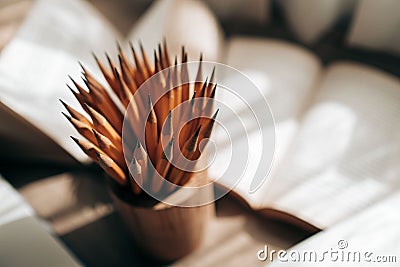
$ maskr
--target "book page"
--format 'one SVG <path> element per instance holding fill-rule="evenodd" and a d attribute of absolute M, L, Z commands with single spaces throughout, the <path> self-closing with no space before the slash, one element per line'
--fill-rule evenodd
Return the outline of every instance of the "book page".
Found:
<path fill-rule="evenodd" d="M 67 266 L 76 267 L 83 266 L 73 254 L 68 249 L 62 242 L 47 232 L 45 227 L 33 216 L 29 216 L 1 226 L 0 233 L 3 242 L 0 243 L 0 254 L 2 266 Z M 20 251 L 20 253 L 15 253 L 16 251 Z"/>
<path fill-rule="evenodd" d="M 275 152 L 271 174 L 267 179 L 271 177 L 282 158 L 298 128 L 299 123 L 298 118 L 308 101 L 319 79 L 321 68 L 321 64 L 317 57 L 301 47 L 281 41 L 256 38 L 235 37 L 228 42 L 224 63 L 238 70 L 248 77 L 257 87 L 261 94 L 256 94 L 248 88 L 249 84 L 238 72 L 238 77 L 221 77 L 216 73 L 217 83 L 232 85 L 232 89 L 241 97 L 246 100 L 250 110 L 241 102 L 226 91 L 218 89 L 217 99 L 231 107 L 242 121 L 248 125 L 246 135 L 231 133 L 232 145 L 234 149 L 241 151 L 245 154 L 241 155 L 240 160 L 248 159 L 248 164 L 241 180 L 234 190 L 242 196 L 250 205 L 254 205 L 253 194 L 249 194 L 249 189 L 259 164 L 269 164 L 260 161 L 262 156 L 262 147 L 266 146 L 267 151 Z M 228 145 L 224 146 L 219 144 L 226 141 L 219 128 L 215 127 L 214 137 L 218 146 L 224 148 L 217 151 L 215 160 L 209 171 L 209 175 L 214 179 L 222 177 L 216 181 L 229 189 L 237 179 L 223 175 L 230 162 L 232 148 Z M 261 99 L 262 95 L 268 103 L 274 119 L 259 128 L 253 117 L 252 110 L 256 112 L 265 109 L 265 101 Z M 218 115 L 218 119 L 221 123 L 229 128 L 240 128 L 232 125 L 237 118 L 229 117 L 221 111 Z M 228 167 L 234 169 L 229 172 L 237 175 L 243 173 L 240 164 L 232 164 Z M 267 136 L 270 143 L 263 142 L 263 136 Z M 247 156 L 246 149 L 247 143 L 249 151 Z"/>
<path fill-rule="evenodd" d="M 65 150 L 42 132 L 36 128 L 26 120 L 0 102 L 0 161 L 4 163 L 9 162 L 17 162 L 21 163 L 26 162 L 33 163 L 54 162 L 62 164 L 77 164 L 77 162 L 72 156 L 68 156 Z"/>
<path fill-rule="evenodd" d="M 373 68 L 357 64 L 343 62 L 331 65 L 327 70 L 319 92 L 312 106 L 304 116 L 301 127 L 276 176 L 260 190 L 256 193 L 261 207 L 268 206 L 294 215 L 322 229 L 330 226 L 372 205 L 400 188 L 400 83 L 398 79 Z"/>
<path fill-rule="evenodd" d="M 308 239 L 288 250 L 287 258 L 287 262 L 283 262 L 276 257 L 272 260 L 273 264 L 267 266 L 275 267 L 282 266 L 322 266 L 326 267 L 333 266 L 381 266 L 398 266 L 400 259 L 399 250 L 400 252 L 400 215 L 398 211 L 400 204 L 400 193 L 394 195 L 386 198 L 377 204 L 339 224 Z M 296 255 L 300 255 L 299 260 L 296 261 Z M 294 260 L 290 260 L 291 254 Z"/>
<path fill-rule="evenodd" d="M 58 99 L 62 99 L 78 109 L 78 104 L 65 85 L 69 81 L 67 74 L 79 80 L 80 72 L 79 60 L 91 71 L 99 77 L 95 62 L 91 55 L 91 50 L 102 56 L 105 50 L 111 53 L 116 50 L 116 40 L 119 39 L 118 34 L 97 11 L 84 1 L 76 0 L 67 1 L 57 0 L 39 0 L 35 4 L 18 31 L 12 40 L 3 50 L 0 57 L 0 101 L 24 118 L 56 142 L 78 160 L 88 159 L 71 140 L 69 136 L 78 134 L 60 113 L 64 110 Z"/>
<path fill-rule="evenodd" d="M 154 2 L 141 18 L 137 22 L 128 35 L 128 39 L 135 44 L 140 40 L 143 42 L 144 49 L 148 55 L 153 55 L 153 51 L 161 41 L 165 38 L 167 39 L 170 56 L 181 55 L 181 47 L 185 46 L 189 61 L 195 61 L 199 60 L 200 53 L 203 53 L 203 60 L 208 61 L 219 61 L 221 56 L 222 49 L 224 49 L 224 39 L 223 32 L 216 17 L 203 1 L 187 0 L 171 0 L 169 1 L 159 0 Z"/>

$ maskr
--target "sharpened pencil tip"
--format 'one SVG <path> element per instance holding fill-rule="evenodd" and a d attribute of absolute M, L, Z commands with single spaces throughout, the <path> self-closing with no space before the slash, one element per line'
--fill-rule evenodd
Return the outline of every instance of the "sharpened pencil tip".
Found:
<path fill-rule="evenodd" d="M 201 128 L 202 128 L 202 125 L 200 124 L 195 133 L 194 136 L 196 138 L 199 136 Z"/>
<path fill-rule="evenodd" d="M 79 94 L 68 84 L 65 85 L 69 88 L 69 89 L 74 95 Z"/>
<path fill-rule="evenodd" d="M 98 151 L 94 151 L 98 159 L 101 160 L 102 158 L 102 154 Z"/>
<path fill-rule="evenodd" d="M 129 41 L 129 46 L 131 50 L 132 53 L 135 54 L 135 51 L 134 46 L 132 41 Z"/>
<path fill-rule="evenodd" d="M 67 113 L 61 112 L 67 120 L 71 122 L 72 118 L 71 120 L 71 117 L 66 114 Z"/>
<path fill-rule="evenodd" d="M 79 139 L 73 136 L 70 136 L 71 139 L 78 144 L 79 144 Z"/>
<path fill-rule="evenodd" d="M 208 82 L 208 77 L 206 77 L 206 78 L 203 85 L 202 90 L 202 91 L 205 90 L 206 86 L 207 88 Z"/>
<path fill-rule="evenodd" d="M 193 93 L 191 100 L 191 101 L 194 100 L 197 92 L 196 89 Z"/>
<path fill-rule="evenodd" d="M 97 140 L 99 140 L 97 139 L 101 137 L 100 136 L 98 132 L 99 131 L 97 131 L 93 128 L 91 129 L 93 133 Z"/>
<path fill-rule="evenodd" d="M 218 114 L 220 109 L 218 108 L 212 117 L 212 120 L 215 120 Z"/>
<path fill-rule="evenodd" d="M 83 64 L 78 60 L 78 64 L 79 64 L 83 71 L 85 71 L 85 68 Z"/>
<path fill-rule="evenodd" d="M 217 86 L 217 84 L 215 84 L 211 94 L 210 97 L 213 98 L 215 97 Z"/>
<path fill-rule="evenodd" d="M 91 53 L 96 62 L 99 62 L 99 60 L 97 56 L 94 51 L 91 51 Z"/>
<path fill-rule="evenodd" d="M 118 40 L 116 40 L 116 45 L 119 53 L 121 53 L 122 49 L 120 44 Z"/>

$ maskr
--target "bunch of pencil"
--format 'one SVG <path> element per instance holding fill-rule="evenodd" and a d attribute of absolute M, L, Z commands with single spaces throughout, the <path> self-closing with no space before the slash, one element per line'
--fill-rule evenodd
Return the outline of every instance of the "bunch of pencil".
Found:
<path fill-rule="evenodd" d="M 217 86 L 214 82 L 214 67 L 209 79 L 202 80 L 202 55 L 200 55 L 195 82 L 189 83 L 188 56 L 183 46 L 179 64 L 177 55 L 172 64 L 165 39 L 158 46 L 158 51 L 154 49 L 154 61 L 152 65 L 141 44 L 139 53 L 130 42 L 132 55 L 130 60 L 118 44 L 118 60 L 116 64 L 106 52 L 107 64 L 102 63 L 94 53 L 93 55 L 106 83 L 100 81 L 85 67 L 81 64 L 83 85 L 70 77 L 75 89 L 67 85 L 85 112 L 80 112 L 61 100 L 69 115 L 63 113 L 77 131 L 83 138 L 71 137 L 81 149 L 107 173 L 118 185 L 128 189 L 138 196 L 143 195 L 143 186 L 147 185 L 153 194 L 157 194 L 162 190 L 173 191 L 174 187 L 164 181 L 183 186 L 195 175 L 191 170 L 201 155 L 199 145 L 201 141 L 210 137 L 218 111 L 213 114 L 213 102 Z M 123 136 L 124 118 L 124 114 L 128 114 L 129 137 Z M 138 90 L 151 76 L 149 90 Z M 154 105 L 155 98 L 151 95 L 162 95 Z M 187 103 L 176 110 L 171 112 L 182 103 Z M 144 125 L 145 131 L 140 130 Z"/>

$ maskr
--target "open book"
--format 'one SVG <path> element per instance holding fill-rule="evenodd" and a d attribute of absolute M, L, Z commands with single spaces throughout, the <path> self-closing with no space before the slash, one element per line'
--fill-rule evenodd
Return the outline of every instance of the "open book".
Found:
<path fill-rule="evenodd" d="M 268 260 L 274 264 L 268 265 L 273 267 L 284 266 L 322 266 L 326 267 L 333 266 L 378 266 L 382 264 L 385 266 L 398 266 L 400 259 L 399 250 L 400 252 L 400 230 L 398 226 L 400 223 L 400 215 L 397 210 L 400 204 L 400 194 L 397 193 L 382 200 L 368 209 L 329 229 L 309 238 L 287 251 L 287 255 L 281 260 L 276 257 Z"/>
<path fill-rule="evenodd" d="M 228 51 L 228 64 L 241 69 L 257 82 L 269 101 L 275 119 L 276 141 L 275 159 L 269 176 L 261 188 L 254 193 L 248 193 L 251 180 L 258 163 L 257 158 L 261 145 L 257 140 L 249 139 L 254 155 L 253 161 L 249 162 L 248 173 L 235 188 L 234 192 L 253 209 L 258 210 L 267 215 L 290 221 L 310 230 L 324 229 L 362 210 L 399 190 L 400 160 L 400 82 L 397 78 L 370 67 L 348 62 L 337 62 L 323 69 L 317 59 L 307 52 L 299 48 L 272 41 L 249 40 L 238 38 L 231 41 Z M 262 67 L 266 74 L 260 77 L 260 73 L 255 72 L 258 63 L 246 62 L 242 59 L 251 57 L 250 53 L 256 53 L 262 61 L 265 57 Z M 272 129 L 273 125 L 264 125 L 263 134 L 268 134 Z M 230 179 L 226 177 L 218 182 L 225 186 L 229 185 Z M 224 152 L 219 152 L 218 157 L 225 158 Z M 242 142 L 246 142 L 246 137 L 242 137 Z"/>
<path fill-rule="evenodd" d="M 157 1 L 133 28 L 128 40 L 142 40 L 146 48 L 150 50 L 165 36 L 170 44 L 171 55 L 176 54 L 183 43 L 194 61 L 202 50 L 206 60 L 217 60 L 238 69 L 247 75 L 260 89 L 270 106 L 275 122 L 262 127 L 263 134 L 275 136 L 276 145 L 271 145 L 270 150 L 275 152 L 274 161 L 268 178 L 257 191 L 251 194 L 249 188 L 258 165 L 270 163 L 260 162 L 259 139 L 250 132 L 248 141 L 240 136 L 233 140 L 233 145 L 240 145 L 243 140 L 249 143 L 251 159 L 241 181 L 234 189 L 233 193 L 255 210 L 296 224 L 310 230 L 324 229 L 365 208 L 396 191 L 399 186 L 400 164 L 400 83 L 398 79 L 372 68 L 349 62 L 338 62 L 324 68 L 318 58 L 305 49 L 276 40 L 243 38 L 223 39 L 222 33 L 212 14 L 199 1 Z M 68 136 L 76 134 L 61 115 L 63 108 L 58 99 L 63 98 L 69 103 L 75 103 L 65 85 L 68 80 L 67 75 L 79 77 L 79 60 L 101 80 L 90 51 L 101 54 L 106 50 L 111 56 L 116 54 L 116 40 L 124 40 L 99 13 L 82 1 L 38 0 L 34 7 L 13 39 L 1 53 L 0 62 L 0 117 L 13 123 L 0 126 L 0 135 L 14 141 L 2 147 L 1 155 L 11 155 L 16 151 L 15 156 L 30 152 L 26 158 L 36 159 L 50 159 L 67 162 L 88 160 Z M 224 187 L 230 187 L 232 180 L 228 176 L 217 179 L 227 157 L 226 151 L 220 150 L 208 174 Z M 222 101 L 230 101 L 222 93 L 216 96 Z M 220 114 L 220 122 L 229 123 L 229 119 Z M 258 102 L 255 98 L 250 107 L 257 109 Z M 237 94 L 246 94 L 246 87 Z M 231 77 L 219 77 L 223 80 Z"/>

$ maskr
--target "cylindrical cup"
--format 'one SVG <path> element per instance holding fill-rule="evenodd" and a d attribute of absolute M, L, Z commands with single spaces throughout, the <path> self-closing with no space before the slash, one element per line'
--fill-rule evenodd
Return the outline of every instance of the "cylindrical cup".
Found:
<path fill-rule="evenodd" d="M 172 206 L 160 203 L 148 206 L 129 202 L 119 197 L 115 190 L 110 190 L 113 201 L 127 228 L 136 244 L 145 254 L 163 261 L 172 261 L 183 257 L 197 248 L 201 243 L 207 223 L 214 210 L 214 204 L 211 202 L 205 205 L 190 207 Z M 204 189 L 185 197 L 185 203 L 207 203 L 207 200 L 212 198 L 213 192 L 212 186 L 208 186 Z M 203 179 L 207 180 L 206 172 L 193 175 L 192 179 Z M 179 194 L 179 190 L 173 194 Z"/>

